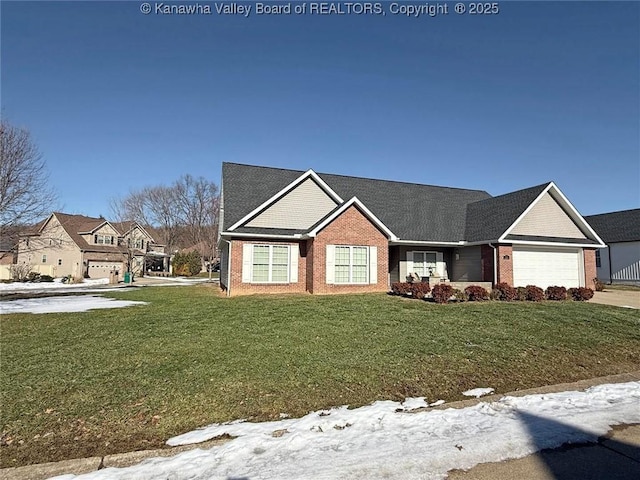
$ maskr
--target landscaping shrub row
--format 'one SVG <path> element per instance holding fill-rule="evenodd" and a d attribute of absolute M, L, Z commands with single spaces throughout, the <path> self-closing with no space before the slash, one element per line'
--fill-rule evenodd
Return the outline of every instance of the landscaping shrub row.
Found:
<path fill-rule="evenodd" d="M 543 300 L 558 301 L 570 300 L 579 301 L 586 301 L 592 298 L 595 292 L 591 289 L 582 287 L 567 289 L 561 286 L 550 286 L 545 290 L 534 285 L 514 288 L 506 283 L 499 283 L 490 292 L 480 286 L 474 285 L 468 286 L 463 290 L 453 288 L 450 284 L 444 283 L 437 284 L 431 289 L 428 283 L 395 282 L 391 286 L 391 293 L 400 296 L 408 296 L 418 299 L 424 299 L 430 292 L 432 300 L 436 303 L 443 304 L 453 300 L 460 302 L 469 301 L 485 301 L 489 300 L 504 301 L 529 301 L 538 302 Z"/>

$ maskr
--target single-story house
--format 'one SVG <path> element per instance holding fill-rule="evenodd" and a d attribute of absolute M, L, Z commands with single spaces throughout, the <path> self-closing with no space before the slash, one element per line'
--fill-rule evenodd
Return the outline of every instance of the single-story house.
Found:
<path fill-rule="evenodd" d="M 31 265 L 32 271 L 57 277 L 70 275 L 75 278 L 109 278 L 112 271 L 121 276 L 127 269 L 139 274 L 149 261 L 159 261 L 168 270 L 169 256 L 164 253 L 164 246 L 157 243 L 145 228 L 135 222 L 116 223 L 100 218 L 54 212 L 47 218 L 36 225 L 32 230 L 21 234 L 18 249 L 17 263 Z"/>
<path fill-rule="evenodd" d="M 600 280 L 607 283 L 617 283 L 640 284 L 640 209 L 627 210 L 588 216 L 584 217 L 606 244 L 606 249 L 596 251 L 596 261 L 597 275 Z"/>
<path fill-rule="evenodd" d="M 466 284 L 479 283 L 489 286 L 503 281 L 515 286 L 537 285 L 543 288 L 552 285 L 592 287 L 596 275 L 595 252 L 605 244 L 553 182 L 494 197 L 483 191 L 398 182 L 230 163 L 222 163 L 219 248 L 221 253 L 221 285 L 228 295 L 289 292 L 332 293 L 387 291 L 392 282 L 405 281 L 408 277 Z"/>

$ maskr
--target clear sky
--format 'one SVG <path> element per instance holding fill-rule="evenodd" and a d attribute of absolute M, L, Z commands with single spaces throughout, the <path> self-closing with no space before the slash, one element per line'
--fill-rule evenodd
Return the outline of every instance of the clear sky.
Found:
<path fill-rule="evenodd" d="M 1 2 L 1 86 L 3 118 L 30 130 L 45 159 L 64 212 L 109 216 L 109 199 L 144 186 L 171 182 L 183 174 L 201 175 L 219 183 L 223 161 L 485 190 L 494 196 L 553 180 L 583 215 L 640 207 L 640 2 L 501 1 L 498 15 L 456 15 L 453 2 L 439 2 L 448 6 L 448 15 L 409 17 L 391 12 L 391 2 L 382 2 L 383 15 L 255 15 L 256 2 L 238 2 L 253 7 L 250 17 L 217 14 L 215 2 L 176 1 L 163 4 L 211 6 L 212 14 L 165 15 L 155 11 L 157 2 L 151 1 L 152 13 L 144 15 L 139 1 Z M 292 7 L 313 2 L 291 1 Z"/>

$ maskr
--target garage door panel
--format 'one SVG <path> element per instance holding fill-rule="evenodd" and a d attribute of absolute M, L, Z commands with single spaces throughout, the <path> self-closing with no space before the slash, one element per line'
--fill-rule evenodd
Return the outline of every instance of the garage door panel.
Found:
<path fill-rule="evenodd" d="M 581 286 L 582 266 L 582 255 L 580 249 L 542 248 L 513 247 L 513 270 L 514 286 L 536 285 L 542 288 L 554 285 L 563 286 L 568 288 Z"/>
<path fill-rule="evenodd" d="M 117 271 L 122 272 L 122 263 L 102 261 L 88 261 L 88 273 L 90 278 L 108 278 L 111 271 Z"/>

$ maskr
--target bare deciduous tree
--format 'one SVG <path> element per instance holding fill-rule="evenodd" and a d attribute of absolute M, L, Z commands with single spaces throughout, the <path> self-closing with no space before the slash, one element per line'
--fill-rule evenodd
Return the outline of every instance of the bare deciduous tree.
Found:
<path fill-rule="evenodd" d="M 182 223 L 186 228 L 185 232 L 190 243 L 197 248 L 203 259 L 209 258 L 209 268 L 217 254 L 217 236 L 219 204 L 218 186 L 202 177 L 196 178 L 186 174 L 173 185 L 177 197 Z M 211 278 L 212 269 L 208 268 L 209 272 Z"/>
<path fill-rule="evenodd" d="M 114 216 L 122 221 L 134 220 L 141 224 L 158 228 L 164 233 L 167 250 L 172 253 L 180 246 L 195 246 L 201 255 L 212 261 L 216 256 L 218 216 L 218 188 L 216 184 L 202 177 L 196 178 L 190 175 L 184 175 L 169 186 L 161 186 L 145 187 L 139 190 L 132 191 L 124 198 L 111 200 L 111 208 Z"/>
<path fill-rule="evenodd" d="M 21 227 L 34 223 L 47 215 L 51 211 L 52 205 L 56 200 L 56 195 L 48 184 L 48 175 L 44 161 L 37 147 L 33 142 L 29 131 L 12 125 L 5 120 L 0 120 L 0 238 L 4 238 L 12 232 Z"/>

